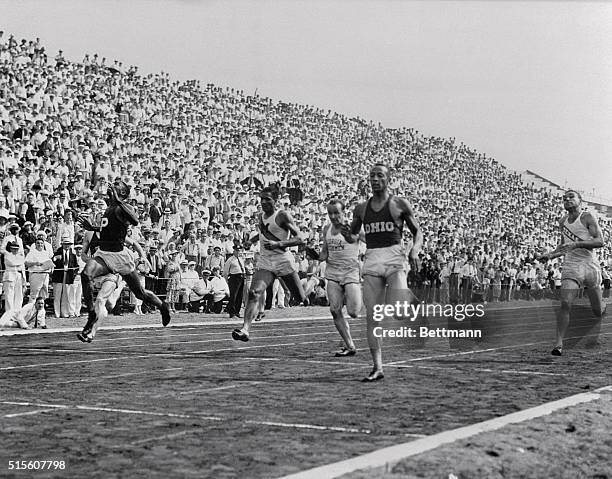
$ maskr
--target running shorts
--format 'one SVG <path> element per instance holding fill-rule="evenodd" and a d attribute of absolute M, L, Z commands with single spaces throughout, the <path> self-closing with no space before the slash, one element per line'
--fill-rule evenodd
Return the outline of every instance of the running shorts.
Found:
<path fill-rule="evenodd" d="M 132 273 L 136 267 L 133 256 L 124 248 L 122 251 L 117 252 L 103 251 L 98 249 L 94 255 L 94 258 L 100 258 L 107 267 L 114 273 L 125 275 Z"/>
<path fill-rule="evenodd" d="M 367 275 L 387 278 L 392 275 L 399 272 L 406 274 L 405 264 L 406 258 L 405 249 L 400 245 L 395 245 L 388 247 L 367 249 L 365 255 L 362 271 L 363 276 Z"/>
<path fill-rule="evenodd" d="M 582 288 L 586 287 L 590 289 L 600 288 L 602 280 L 601 271 L 597 264 L 589 262 L 564 262 L 562 266 L 562 280 L 572 280 L 578 283 L 579 287 Z"/>

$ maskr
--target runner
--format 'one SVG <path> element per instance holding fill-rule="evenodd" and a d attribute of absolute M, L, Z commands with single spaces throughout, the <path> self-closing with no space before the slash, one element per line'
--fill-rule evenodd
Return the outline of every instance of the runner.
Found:
<path fill-rule="evenodd" d="M 303 240 L 298 229 L 289 213 L 281 209 L 276 209 L 279 193 L 275 185 L 263 188 L 260 194 L 261 207 L 263 212 L 260 217 L 259 226 L 260 254 L 249 291 L 242 328 L 233 330 L 232 334 L 233 340 L 248 341 L 252 322 L 259 312 L 267 287 L 273 283 L 276 278 L 282 279 L 295 297 L 299 298 L 303 305 L 307 303 L 304 293 L 293 259 L 292 254 L 287 248 L 303 244 Z"/>
<path fill-rule="evenodd" d="M 93 282 L 94 290 L 98 291 L 94 305 L 94 309 L 96 316 L 96 321 L 93 323 L 90 334 L 78 333 L 77 336 L 82 342 L 92 342 L 100 326 L 108 316 L 109 311 L 113 310 L 121 294 L 125 284 L 120 274 L 113 273 L 109 273 L 103 276 L 96 277 Z M 82 249 L 82 259 L 86 262 L 94 255 L 98 248 L 99 239 L 96 233 L 89 231 L 84 234 Z M 125 242 L 128 246 L 133 245 L 138 249 L 141 247 L 127 236 Z M 138 251 L 142 255 L 144 251 Z"/>
<path fill-rule="evenodd" d="M 602 299 L 601 280 L 601 270 L 592 250 L 603 247 L 604 243 L 602 233 L 595 217 L 587 211 L 579 211 L 582 200 L 581 196 L 577 191 L 569 190 L 563 196 L 563 205 L 567 213 L 559 222 L 561 235 L 560 242 L 555 250 L 541 256 L 539 260 L 548 260 L 564 256 L 561 279 L 561 308 L 557 318 L 556 344 L 550 353 L 555 356 L 561 356 L 563 352 L 563 339 L 569 325 L 571 308 L 581 289 L 586 288 L 585 292 L 589 298 L 593 312 L 599 320 L 605 313 L 605 306 Z"/>
<path fill-rule="evenodd" d="M 356 208 L 350 230 L 345 226 L 346 231 L 344 236 L 350 243 L 363 227 L 365 232 L 366 252 L 362 272 L 364 280 L 363 294 L 366 307 L 367 337 L 374 364 L 372 372 L 362 381 L 369 382 L 384 379 L 382 360 L 382 339 L 374 336 L 374 328 L 379 325 L 373 318 L 374 307 L 383 303 L 394 304 L 398 301 L 411 303 L 418 300 L 407 285 L 407 276 L 404 265 L 405 261 L 405 251 L 401 243 L 404 222 L 413 236 L 413 244 L 408 256 L 410 267 L 416 270 L 419 252 L 423 241 L 422 231 L 407 200 L 390 194 L 388 188 L 391 173 L 385 164 L 375 164 L 370 171 L 369 177 L 373 195 L 368 201 L 359 204 Z"/>
<path fill-rule="evenodd" d="M 170 313 L 167 304 L 150 291 L 144 289 L 140 282 L 133 257 L 125 247 L 125 242 L 129 225 L 138 225 L 138 217 L 131 207 L 126 204 L 125 200 L 129 197 L 130 188 L 124 181 L 116 181 L 114 185 L 108 187 L 109 206 L 104 213 L 100 227 L 93 226 L 86 218 L 80 217 L 79 220 L 85 230 L 99 232 L 98 249 L 87 263 L 82 274 L 83 295 L 89 312 L 87 322 L 82 332 L 77 337 L 82 341 L 88 341 L 94 325 L 97 320 L 91 286 L 91 282 L 94 278 L 111 273 L 120 274 L 136 297 L 160 309 L 163 327 L 170 323 Z"/>
<path fill-rule="evenodd" d="M 356 354 L 356 348 L 350 332 L 350 327 L 348 321 L 343 315 L 343 307 L 345 303 L 350 317 L 357 318 L 362 306 L 362 299 L 360 279 L 360 269 L 358 257 L 359 249 L 359 235 L 351 235 L 348 224 L 345 225 L 345 205 L 340 199 L 331 199 L 327 206 L 327 210 L 330 222 L 324 229 L 322 235 L 323 242 L 321 254 L 317 254 L 314 250 L 307 248 L 307 252 L 311 258 L 326 262 L 325 277 L 327 281 L 327 293 L 330 305 L 330 310 L 336 327 L 345 344 L 340 351 L 334 353 L 336 357 L 352 356 Z"/>

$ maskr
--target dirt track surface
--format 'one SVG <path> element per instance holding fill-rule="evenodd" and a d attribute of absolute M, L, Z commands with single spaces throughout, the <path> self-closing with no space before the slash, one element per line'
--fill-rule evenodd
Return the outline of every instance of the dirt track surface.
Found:
<path fill-rule="evenodd" d="M 249 343 L 233 342 L 228 334 L 239 323 L 220 317 L 178 314 L 169 328 L 101 330 L 92 345 L 78 342 L 73 331 L 0 337 L 5 359 L 0 367 L 2 386 L 1 404 L 0 475 L 7 477 L 154 477 L 273 478 L 341 460 L 420 437 L 479 422 L 612 383 L 609 355 L 611 328 L 605 329 L 600 345 L 592 350 L 578 347 L 559 359 L 548 355 L 549 343 L 491 351 L 451 348 L 448 341 L 434 341 L 423 349 L 411 349 L 403 339 L 385 341 L 386 380 L 371 385 L 359 382 L 370 370 L 363 319 L 351 322 L 360 352 L 353 358 L 333 358 L 340 341 L 330 319 L 271 322 L 270 318 L 329 316 L 326 308 L 296 308 L 269 312 L 265 321 L 255 324 Z M 58 459 L 67 461 L 66 471 L 21 471 L 11 476 L 5 467 L 10 460 Z M 159 323 L 159 315 L 113 318 L 107 324 Z M 433 476 L 426 464 L 419 471 L 426 477 L 449 477 L 437 475 L 447 465 L 459 464 L 459 459 L 439 457 Z M 507 446 L 510 463 L 523 456 L 510 454 L 513 446 Z M 541 448 L 554 451 L 557 443 L 552 440 Z M 593 466 L 601 465 L 601 454 L 593 455 Z M 470 477 L 489 477 L 476 473 Z"/>
<path fill-rule="evenodd" d="M 565 409 L 529 422 L 507 426 L 497 431 L 478 435 L 404 460 L 390 467 L 373 469 L 342 475 L 342 479 L 366 479 L 373 478 L 386 479 L 447 478 L 470 479 L 485 478 L 496 479 L 519 478 L 582 478 L 603 479 L 612 477 L 612 433 L 612 394 L 607 393 L 599 400 Z"/>

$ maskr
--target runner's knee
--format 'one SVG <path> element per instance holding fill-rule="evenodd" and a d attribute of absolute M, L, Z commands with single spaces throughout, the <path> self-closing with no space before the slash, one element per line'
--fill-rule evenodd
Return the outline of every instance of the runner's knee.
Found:
<path fill-rule="evenodd" d="M 248 295 L 248 299 L 251 300 L 256 300 L 258 301 L 262 296 L 265 291 L 266 290 L 258 287 L 254 287 L 249 290 Z"/>

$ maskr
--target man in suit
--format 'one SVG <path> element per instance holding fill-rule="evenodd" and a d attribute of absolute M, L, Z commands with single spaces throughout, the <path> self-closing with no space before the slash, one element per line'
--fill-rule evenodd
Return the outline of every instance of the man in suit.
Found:
<path fill-rule="evenodd" d="M 35 301 L 29 303 L 24 306 L 9 310 L 0 317 L 0 327 L 11 328 L 33 329 L 39 327 L 43 329 L 47 328 L 45 320 L 45 301 L 43 297 L 37 297 Z"/>
<path fill-rule="evenodd" d="M 234 247 L 233 255 L 229 257 L 225 263 L 224 270 L 224 275 L 227 280 L 229 288 L 229 302 L 227 308 L 230 318 L 236 317 L 241 318 L 240 311 L 242 305 L 243 291 L 245 276 L 244 260 L 241 256 L 243 248 L 240 244 Z"/>
<path fill-rule="evenodd" d="M 53 284 L 54 304 L 54 310 L 56 318 L 69 316 L 71 310 L 75 309 L 74 305 L 70 306 L 70 299 L 74 297 L 71 290 L 74 284 L 74 280 L 79 267 L 76 255 L 71 248 L 73 244 L 73 239 L 67 236 L 62 238 L 61 247 L 56 250 L 53 257 L 54 269 L 51 279 Z"/>

